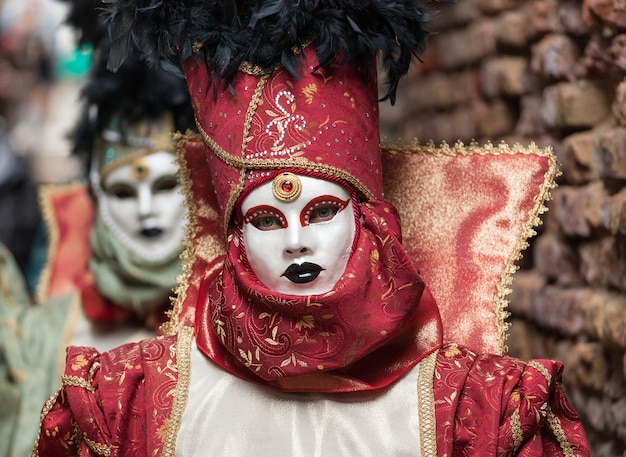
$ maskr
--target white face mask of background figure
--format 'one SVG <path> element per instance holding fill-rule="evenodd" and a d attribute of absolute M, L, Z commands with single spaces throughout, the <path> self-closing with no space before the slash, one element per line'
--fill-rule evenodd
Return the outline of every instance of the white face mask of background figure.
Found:
<path fill-rule="evenodd" d="M 183 241 L 186 208 L 177 175 L 179 169 L 174 160 L 175 156 L 168 152 L 156 152 L 137 159 L 128 164 L 117 167 L 107 174 L 102 184 L 104 192 L 99 204 L 104 206 L 102 213 L 106 224 L 120 239 L 125 246 L 145 260 L 152 261 L 161 260 L 180 250 Z"/>
<path fill-rule="evenodd" d="M 299 196 L 291 201 L 282 201 L 274 195 L 271 182 L 266 183 L 253 190 L 242 202 L 242 214 L 244 219 L 242 228 L 244 245 L 250 267 L 262 283 L 270 289 L 280 293 L 296 295 L 317 295 L 330 291 L 341 277 L 348 262 L 355 234 L 355 216 L 350 194 L 344 187 L 326 180 L 298 175 L 302 187 Z"/>

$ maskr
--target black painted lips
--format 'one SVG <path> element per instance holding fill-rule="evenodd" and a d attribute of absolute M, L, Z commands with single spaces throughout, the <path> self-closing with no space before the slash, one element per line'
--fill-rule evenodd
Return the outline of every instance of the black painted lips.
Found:
<path fill-rule="evenodd" d="M 154 228 L 145 228 L 140 231 L 141 235 L 147 238 L 154 238 L 159 236 L 163 233 L 163 229 L 156 227 L 152 227 Z"/>
<path fill-rule="evenodd" d="M 324 269 L 320 266 L 316 264 L 308 262 L 306 262 L 300 265 L 296 264 L 291 264 L 285 271 L 281 276 L 283 276 L 295 283 L 302 284 L 310 282 L 316 279 L 319 275 Z"/>

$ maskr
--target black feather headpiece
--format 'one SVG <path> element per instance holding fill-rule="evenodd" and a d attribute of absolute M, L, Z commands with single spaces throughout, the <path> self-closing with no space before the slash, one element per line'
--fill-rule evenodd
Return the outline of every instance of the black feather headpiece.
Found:
<path fill-rule="evenodd" d="M 129 48 L 126 59 L 115 73 L 108 70 L 107 65 L 111 49 L 106 28 L 102 2 L 98 0 L 62 0 L 70 5 L 66 22 L 79 32 L 79 44 L 84 45 L 90 44 L 94 46 L 94 62 L 89 74 L 89 79 L 82 88 L 81 99 L 84 105 L 82 114 L 72 134 L 73 152 L 77 154 L 85 154 L 89 162 L 93 153 L 96 140 L 106 128 L 110 128 L 113 122 L 123 131 L 124 126 L 131 126 L 144 120 L 155 120 L 166 114 L 171 114 L 175 129 L 183 132 L 189 129 L 195 129 L 194 115 L 187 86 L 180 69 L 175 72 L 167 71 L 147 64 L 141 53 L 134 47 Z"/>
<path fill-rule="evenodd" d="M 425 6 L 416 0 L 157 0 L 102 0 L 110 4 L 111 21 L 109 30 L 112 43 L 109 68 L 116 71 L 136 44 L 151 62 L 185 59 L 192 55 L 192 50 L 201 46 L 203 56 L 213 78 L 218 78 L 228 85 L 243 61 L 267 69 L 279 64 L 296 77 L 301 53 L 293 53 L 309 43 L 313 44 L 321 68 L 339 62 L 363 63 L 362 68 L 367 70 L 373 56 L 381 56 L 381 65 L 387 77 L 387 89 L 383 99 L 394 101 L 398 81 L 407 72 L 413 57 L 417 57 L 425 51 L 425 40 L 429 34 L 427 27 L 429 14 Z"/>
<path fill-rule="evenodd" d="M 82 46 L 89 45 L 97 47 L 103 39 L 107 38 L 107 30 L 105 10 L 104 5 L 101 0 L 57 0 L 68 5 L 68 13 L 64 22 L 78 32 L 78 44 Z"/>

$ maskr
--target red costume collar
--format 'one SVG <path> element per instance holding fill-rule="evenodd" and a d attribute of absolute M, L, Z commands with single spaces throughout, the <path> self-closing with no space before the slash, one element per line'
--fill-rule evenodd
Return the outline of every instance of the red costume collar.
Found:
<path fill-rule="evenodd" d="M 399 238 L 400 229 L 395 208 L 386 202 L 373 200 L 361 206 L 362 222 L 358 243 L 342 278 L 331 292 L 322 295 L 301 297 L 276 294 L 264 287 L 245 265 L 239 238 L 235 235 L 230 237 L 226 262 L 223 271 L 204 279 L 199 295 L 207 303 L 198 303 L 195 321 L 197 345 L 205 355 L 228 371 L 243 378 L 287 391 L 324 391 L 329 392 L 369 390 L 385 387 L 394 381 L 442 344 L 442 328 L 436 304 L 421 279 L 413 262 L 406 253 Z"/>

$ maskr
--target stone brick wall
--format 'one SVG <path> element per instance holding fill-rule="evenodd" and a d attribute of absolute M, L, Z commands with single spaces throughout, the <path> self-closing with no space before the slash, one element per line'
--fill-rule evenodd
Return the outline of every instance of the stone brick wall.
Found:
<path fill-rule="evenodd" d="M 524 358 L 541 357 L 565 361 L 565 388 L 584 421 L 594 457 L 626 457 L 626 52 L 626 2 L 620 0 L 459 0 L 452 4 L 440 4 L 426 55 L 402 83 L 395 108 L 381 107 L 382 134 L 390 140 L 455 141 L 530 143 L 553 147 L 562 166 L 559 187 L 553 191 L 550 209 L 520 264 L 510 297 L 511 326 L 508 344 L 511 354 Z"/>

